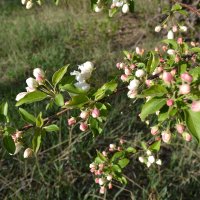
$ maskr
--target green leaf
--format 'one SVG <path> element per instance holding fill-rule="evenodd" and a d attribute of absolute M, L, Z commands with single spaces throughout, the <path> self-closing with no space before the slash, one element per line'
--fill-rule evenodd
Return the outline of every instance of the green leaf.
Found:
<path fill-rule="evenodd" d="M 194 112 L 191 110 L 186 110 L 184 111 L 185 115 L 185 118 L 187 127 L 192 135 L 196 138 L 199 143 L 200 141 L 200 112 Z"/>
<path fill-rule="evenodd" d="M 159 151 L 160 149 L 161 143 L 160 139 L 159 141 L 155 141 L 154 143 L 150 145 L 149 150 L 155 151 Z"/>
<path fill-rule="evenodd" d="M 57 106 L 63 106 L 64 104 L 64 99 L 62 94 L 60 93 L 58 94 L 56 94 L 55 99 L 54 99 Z"/>
<path fill-rule="evenodd" d="M 112 168 L 113 171 L 120 173 L 122 172 L 121 168 L 117 165 L 113 165 Z"/>
<path fill-rule="evenodd" d="M 40 91 L 33 91 L 35 92 L 31 92 L 27 94 L 25 94 L 27 95 L 16 103 L 16 106 L 19 106 L 23 104 L 28 104 L 39 101 L 44 100 L 47 96 L 48 95 Z"/>
<path fill-rule="evenodd" d="M 126 150 L 126 152 L 131 153 L 136 153 L 136 149 L 132 147 L 128 147 Z"/>
<path fill-rule="evenodd" d="M 171 11 L 178 11 L 182 9 L 182 7 L 179 3 L 175 3 L 177 4 L 173 5 Z"/>
<path fill-rule="evenodd" d="M 69 65 L 63 67 L 62 68 L 55 72 L 52 78 L 52 82 L 55 87 L 60 81 L 61 81 L 63 77 L 66 73 L 68 69 Z"/>
<path fill-rule="evenodd" d="M 147 63 L 147 73 L 152 73 L 159 64 L 160 60 L 159 62 L 159 56 L 157 52 L 153 51 L 150 52 L 150 57 Z"/>
<path fill-rule="evenodd" d="M 96 135 L 97 135 L 102 133 L 103 129 L 102 130 L 100 122 L 96 119 L 92 117 L 90 117 L 89 120 L 89 124 L 90 128 L 95 136 Z"/>
<path fill-rule="evenodd" d="M 125 158 L 123 159 L 122 159 L 118 161 L 118 165 L 122 168 L 126 167 L 130 161 L 129 159 Z"/>
<path fill-rule="evenodd" d="M 73 108 L 78 107 L 76 108 L 81 108 L 81 107 L 89 102 L 89 98 L 85 95 L 81 94 L 82 95 L 73 96 L 71 100 L 72 101 L 69 101 L 68 105 L 67 103 L 65 107 Z"/>
<path fill-rule="evenodd" d="M 149 115 L 154 113 L 162 108 L 166 103 L 166 99 L 162 98 L 154 98 L 152 99 L 147 102 L 146 102 L 142 108 L 142 110 L 140 116 L 140 117 L 143 122 L 145 118 Z"/>
<path fill-rule="evenodd" d="M 42 138 L 41 130 L 40 129 L 36 129 L 32 140 L 32 148 L 35 153 L 37 153 L 40 147 Z"/>
<path fill-rule="evenodd" d="M 113 16 L 116 12 L 117 14 L 118 8 L 114 7 L 116 8 L 109 9 L 109 17 L 113 17 Z"/>
<path fill-rule="evenodd" d="M 76 87 L 72 84 L 64 84 L 66 85 L 60 86 L 60 89 L 66 91 L 70 93 L 77 94 L 84 94 L 87 92 L 83 90 L 81 90 L 81 89 Z"/>
<path fill-rule="evenodd" d="M 190 50 L 195 53 L 200 53 L 200 48 L 198 47 L 193 47 L 195 48 L 191 48 Z"/>
<path fill-rule="evenodd" d="M 36 120 L 36 126 L 38 127 L 42 127 L 44 122 L 42 118 L 42 113 L 41 111 Z"/>
<path fill-rule="evenodd" d="M 31 114 L 24 109 L 23 108 L 19 108 L 19 111 L 21 116 L 23 120 L 29 123 L 34 124 L 35 124 L 36 120 L 36 118 Z"/>
<path fill-rule="evenodd" d="M 0 114 L 1 114 L 5 116 L 9 115 L 8 114 L 8 103 L 7 102 L 3 102 L 2 104 L 1 102 L 0 109 Z"/>
<path fill-rule="evenodd" d="M 129 9 L 131 13 L 134 13 L 135 9 L 135 4 L 134 0 L 130 0 L 129 3 Z"/>
<path fill-rule="evenodd" d="M 171 47 L 175 50 L 179 49 L 178 48 L 178 45 L 176 41 L 172 39 L 166 39 L 161 42 L 168 44 L 169 45 L 171 45 Z"/>
<path fill-rule="evenodd" d="M 8 153 L 13 154 L 14 154 L 15 150 L 16 149 L 15 144 L 11 136 L 9 135 L 5 135 L 3 138 L 3 144 L 5 148 L 8 152 Z"/>
<path fill-rule="evenodd" d="M 110 95 L 110 94 L 116 90 L 117 86 L 117 82 L 113 80 L 111 81 L 107 83 L 106 83 L 93 94 L 94 97 L 95 95 L 95 101 L 99 101 L 100 100 L 106 96 Z"/>
<path fill-rule="evenodd" d="M 99 158 L 103 161 L 107 161 L 107 159 L 101 152 L 97 151 L 97 154 Z"/>
<path fill-rule="evenodd" d="M 200 67 L 196 67 L 192 69 L 188 72 L 192 75 L 194 81 L 198 80 L 198 79 L 200 76 Z"/>
<path fill-rule="evenodd" d="M 117 152 L 112 156 L 111 161 L 112 162 L 122 157 L 124 157 L 124 152 L 122 151 L 118 152 Z"/>
<path fill-rule="evenodd" d="M 122 177 L 121 180 L 122 180 L 122 184 L 125 184 L 126 186 L 127 182 L 127 179 L 124 177 Z"/>
<path fill-rule="evenodd" d="M 168 93 L 167 89 L 163 86 L 161 85 L 154 85 L 149 88 L 143 91 L 141 95 L 146 96 L 144 97 L 151 96 L 151 97 L 158 96 L 163 96 L 163 95 Z"/>
<path fill-rule="evenodd" d="M 50 132 L 59 131 L 59 127 L 57 125 L 53 124 L 48 126 L 46 126 L 42 128 L 46 130 L 44 131 Z"/>

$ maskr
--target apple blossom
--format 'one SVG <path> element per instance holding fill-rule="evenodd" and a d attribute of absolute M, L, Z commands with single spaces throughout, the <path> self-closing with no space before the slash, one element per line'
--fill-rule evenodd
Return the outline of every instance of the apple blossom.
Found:
<path fill-rule="evenodd" d="M 125 67 L 124 71 L 125 75 L 129 76 L 130 75 L 132 74 L 131 70 L 127 67 Z"/>
<path fill-rule="evenodd" d="M 126 74 L 122 74 L 120 78 L 123 82 L 129 81 L 128 80 L 128 76 Z"/>
<path fill-rule="evenodd" d="M 107 157 L 105 156 L 107 156 L 107 152 L 105 151 L 102 152 L 103 156 Z"/>
<path fill-rule="evenodd" d="M 99 185 L 104 185 L 105 181 L 105 179 L 101 178 L 99 178 Z"/>
<path fill-rule="evenodd" d="M 129 92 L 128 90 L 127 96 L 131 99 L 136 98 L 137 94 L 137 91 L 131 90 Z"/>
<path fill-rule="evenodd" d="M 177 26 L 175 24 L 172 28 L 173 33 L 174 32 L 177 32 L 178 30 Z"/>
<path fill-rule="evenodd" d="M 148 162 L 152 163 L 151 164 L 155 162 L 155 160 L 154 156 L 149 156 L 148 158 Z"/>
<path fill-rule="evenodd" d="M 98 118 L 100 116 L 100 112 L 99 109 L 95 108 L 92 110 L 92 117 L 94 118 Z"/>
<path fill-rule="evenodd" d="M 190 92 L 190 85 L 186 84 L 181 84 L 183 85 L 180 85 L 179 89 L 179 93 L 182 94 L 189 94 Z"/>
<path fill-rule="evenodd" d="M 33 74 L 36 79 L 36 81 L 40 83 L 44 81 L 45 74 L 43 70 L 39 68 L 35 68 L 33 71 Z"/>
<path fill-rule="evenodd" d="M 105 186 L 101 187 L 99 192 L 102 194 L 106 193 L 105 192 L 105 187 L 103 187 Z"/>
<path fill-rule="evenodd" d="M 68 125 L 71 126 L 75 124 L 76 124 L 76 119 L 73 117 L 72 117 L 68 119 Z"/>
<path fill-rule="evenodd" d="M 174 55 L 175 54 L 175 50 L 171 49 L 168 49 L 167 52 L 169 55 Z"/>
<path fill-rule="evenodd" d="M 27 148 L 24 152 L 23 157 L 26 158 L 32 157 L 33 154 L 33 150 L 31 148 Z"/>
<path fill-rule="evenodd" d="M 147 150 L 146 153 L 149 157 L 152 153 L 150 150 Z"/>
<path fill-rule="evenodd" d="M 162 165 L 162 163 L 161 159 L 158 159 L 156 162 L 157 165 Z"/>
<path fill-rule="evenodd" d="M 174 39 L 174 34 L 172 30 L 170 30 L 169 32 L 168 30 L 167 38 L 170 39 Z"/>
<path fill-rule="evenodd" d="M 32 8 L 33 4 L 31 0 L 27 2 L 26 5 L 26 9 L 28 9 Z"/>
<path fill-rule="evenodd" d="M 186 127 L 182 124 L 176 124 L 176 129 L 178 133 L 182 134 L 184 132 L 185 128 Z"/>
<path fill-rule="evenodd" d="M 159 133 L 159 129 L 158 126 L 155 126 L 151 127 L 151 134 L 154 135 L 158 134 Z"/>
<path fill-rule="evenodd" d="M 191 105 L 191 110 L 194 112 L 200 112 L 200 100 L 198 101 L 193 101 Z"/>
<path fill-rule="evenodd" d="M 148 162 L 146 164 L 148 168 L 152 165 L 150 164 L 152 163 Z"/>
<path fill-rule="evenodd" d="M 111 189 L 112 189 L 112 185 L 111 181 L 108 185 L 108 188 Z"/>
<path fill-rule="evenodd" d="M 185 141 L 190 142 L 192 140 L 192 136 L 188 133 L 187 132 L 183 132 L 183 134 L 182 135 Z"/>
<path fill-rule="evenodd" d="M 155 27 L 155 32 L 160 32 L 162 28 L 160 25 L 159 25 Z"/>
<path fill-rule="evenodd" d="M 139 69 L 135 72 L 135 76 L 139 78 L 143 77 L 145 75 L 145 71 L 141 69 Z"/>
<path fill-rule="evenodd" d="M 140 157 L 138 158 L 141 163 L 144 163 L 144 158 L 142 157 Z"/>
<path fill-rule="evenodd" d="M 126 14 L 127 13 L 129 12 L 129 5 L 128 4 L 124 4 L 122 7 L 122 13 Z"/>
<path fill-rule="evenodd" d="M 162 135 L 162 138 L 163 142 L 168 143 L 169 143 L 169 142 L 171 138 L 171 133 L 168 131 L 163 131 L 161 135 Z"/>
<path fill-rule="evenodd" d="M 80 123 L 80 127 L 79 127 L 81 131 L 86 131 L 88 129 L 88 125 L 86 123 L 82 122 Z"/>
<path fill-rule="evenodd" d="M 36 89 L 38 87 L 38 83 L 37 82 L 34 78 L 31 77 L 27 79 L 26 82 L 29 88 L 32 89 Z"/>
<path fill-rule="evenodd" d="M 18 101 L 20 100 L 26 96 L 27 92 L 23 92 L 19 93 L 16 97 L 15 100 Z"/>
<path fill-rule="evenodd" d="M 140 83 L 140 81 L 136 79 L 132 79 L 134 80 L 131 80 L 128 86 L 128 89 L 131 90 L 136 90 L 138 87 Z"/>
<path fill-rule="evenodd" d="M 181 31 L 186 32 L 187 32 L 187 26 L 181 26 L 179 27 Z"/>
<path fill-rule="evenodd" d="M 26 4 L 26 0 L 21 0 L 22 5 L 25 5 Z"/>
<path fill-rule="evenodd" d="M 112 179 L 112 175 L 108 175 L 107 178 L 108 181 L 111 181 Z"/>
<path fill-rule="evenodd" d="M 181 75 L 181 79 L 186 82 L 191 83 L 193 81 L 193 77 L 188 73 L 186 72 L 182 74 Z"/>
<path fill-rule="evenodd" d="M 168 105 L 166 106 L 170 106 L 168 107 L 173 106 L 174 102 L 174 100 L 172 99 L 168 99 L 166 104 Z"/>
<path fill-rule="evenodd" d="M 81 111 L 80 116 L 80 118 L 85 119 L 87 119 L 89 116 L 89 112 L 87 111 Z"/>
<path fill-rule="evenodd" d="M 183 40 L 180 36 L 177 40 L 178 45 L 179 44 L 182 44 L 183 42 Z"/>
<path fill-rule="evenodd" d="M 174 79 L 172 74 L 169 72 L 164 71 L 162 75 L 162 77 L 163 81 L 167 84 L 171 83 Z"/>

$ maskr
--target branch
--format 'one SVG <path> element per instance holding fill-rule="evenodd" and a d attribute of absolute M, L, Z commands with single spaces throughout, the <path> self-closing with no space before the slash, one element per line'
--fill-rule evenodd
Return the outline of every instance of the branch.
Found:
<path fill-rule="evenodd" d="M 194 7 L 190 5 L 183 3 L 182 3 L 177 0 L 171 0 L 172 2 L 180 4 L 181 6 L 196 14 L 199 16 L 200 16 L 200 11 Z"/>

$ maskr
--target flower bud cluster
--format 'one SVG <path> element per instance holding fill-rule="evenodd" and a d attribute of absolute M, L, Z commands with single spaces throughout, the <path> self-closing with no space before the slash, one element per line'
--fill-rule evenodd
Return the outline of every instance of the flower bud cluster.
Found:
<path fill-rule="evenodd" d="M 81 71 L 74 71 L 70 73 L 70 75 L 74 75 L 76 80 L 78 81 L 74 84 L 74 85 L 78 88 L 82 90 L 87 91 L 90 89 L 90 83 L 89 85 L 86 81 L 91 77 L 92 73 L 93 69 L 94 71 L 94 66 L 92 62 L 88 61 L 84 63 L 78 66 L 80 67 L 77 68 Z"/>
<path fill-rule="evenodd" d="M 25 5 L 26 9 L 31 9 L 33 5 L 33 4 L 32 0 L 21 0 L 22 5 Z"/>
<path fill-rule="evenodd" d="M 43 84 L 45 80 L 45 74 L 43 70 L 39 68 L 35 68 L 33 71 L 33 75 L 35 78 L 35 79 L 31 77 L 29 77 L 26 81 L 27 86 L 26 88 L 26 92 L 22 92 L 17 95 L 16 97 L 16 101 L 18 101 L 26 96 L 27 93 L 35 91 L 39 85 Z"/>
<path fill-rule="evenodd" d="M 151 165 L 152 167 L 152 164 L 162 165 L 162 163 L 161 159 L 156 159 L 152 152 L 153 151 L 147 150 L 146 153 L 146 155 L 141 156 L 138 158 L 139 162 L 143 163 L 149 168 Z"/>
<path fill-rule="evenodd" d="M 111 6 L 110 7 L 111 9 L 116 8 L 121 8 L 122 9 L 122 13 L 126 14 L 127 13 L 129 12 L 129 5 L 127 1 L 128 0 L 113 0 Z"/>

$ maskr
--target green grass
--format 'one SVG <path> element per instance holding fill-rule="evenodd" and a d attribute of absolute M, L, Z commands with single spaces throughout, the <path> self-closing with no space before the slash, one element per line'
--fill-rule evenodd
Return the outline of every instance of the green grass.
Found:
<path fill-rule="evenodd" d="M 129 182 L 126 188 L 116 182 L 114 188 L 103 197 L 98 192 L 98 186 L 94 184 L 93 178 L 89 171 L 89 165 L 95 157 L 96 149 L 102 150 L 112 143 L 123 137 L 129 145 L 135 145 L 146 138 L 150 137 L 149 131 L 144 124 L 139 121 L 137 115 L 141 104 L 137 104 L 132 111 L 133 104 L 131 100 L 127 101 L 125 93 L 115 96 L 111 102 L 114 107 L 105 126 L 104 134 L 95 138 L 89 133 L 82 133 L 76 128 L 71 135 L 66 123 L 67 118 L 72 115 L 68 112 L 58 123 L 62 130 L 58 133 L 47 134 L 37 158 L 24 160 L 22 152 L 14 157 L 9 155 L 0 147 L 0 199 L 20 199 L 24 200 L 47 199 L 86 200 L 106 199 L 127 200 L 131 199 L 154 200 L 198 200 L 200 193 L 199 189 L 200 167 L 199 149 L 196 145 L 195 141 L 189 144 L 178 138 L 172 145 L 164 147 L 160 155 L 164 162 L 161 167 L 148 169 L 133 158 L 125 173 L 129 178 Z M 62 5 L 57 7 L 50 5 L 28 11 L 22 8 L 18 1 L 14 3 L 11 1 L 2 3 L 0 18 L 1 23 L 0 28 L 0 100 L 4 99 L 13 104 L 16 94 L 25 89 L 25 79 L 32 75 L 32 69 L 36 67 L 43 67 L 49 76 L 57 69 L 69 63 L 74 69 L 77 65 L 91 59 L 95 64 L 96 70 L 93 77 L 98 86 L 110 77 L 116 74 L 115 63 L 122 58 L 121 49 L 134 49 L 136 45 L 152 48 L 158 39 L 149 29 L 145 20 L 150 18 L 156 10 L 157 0 L 149 5 L 147 0 L 144 7 L 139 0 L 137 13 L 133 16 L 128 15 L 123 18 L 117 17 L 111 20 L 104 14 L 95 14 L 90 11 L 89 4 L 85 1 L 76 1 L 70 0 L 67 5 Z M 18 121 L 19 116 L 16 109 L 13 105 L 10 110 L 13 118 L 12 124 L 19 126 L 23 123 Z M 36 104 L 33 109 L 34 114 L 38 114 L 41 108 Z M 141 33 L 144 33 L 144 38 L 140 39 Z M 150 19 L 149 25 L 153 26 Z"/>

